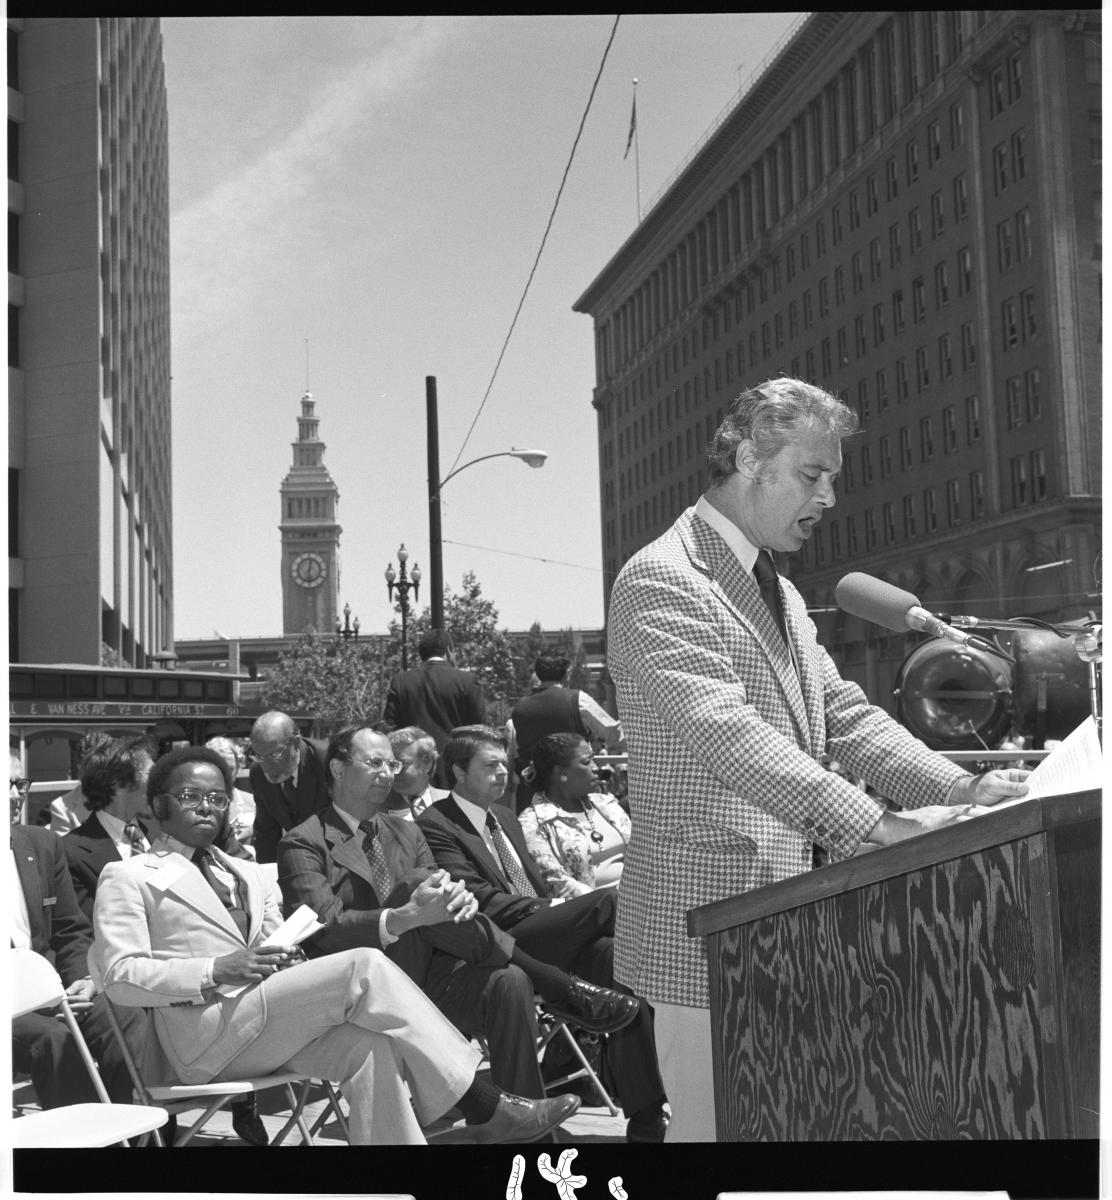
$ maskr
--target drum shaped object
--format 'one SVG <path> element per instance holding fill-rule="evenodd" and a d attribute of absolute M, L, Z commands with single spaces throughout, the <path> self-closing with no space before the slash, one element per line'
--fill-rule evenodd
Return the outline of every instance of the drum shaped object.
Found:
<path fill-rule="evenodd" d="M 1088 670 L 1075 651 L 1073 639 L 1039 628 L 988 629 L 981 626 L 978 635 L 995 638 L 997 644 L 1014 657 L 1014 664 L 975 647 L 961 647 L 935 639 L 918 645 L 902 662 L 894 687 L 898 720 L 931 748 L 941 750 L 996 748 L 1008 734 L 1023 734 L 1039 749 L 1047 738 L 1064 739 L 1089 713 Z"/>

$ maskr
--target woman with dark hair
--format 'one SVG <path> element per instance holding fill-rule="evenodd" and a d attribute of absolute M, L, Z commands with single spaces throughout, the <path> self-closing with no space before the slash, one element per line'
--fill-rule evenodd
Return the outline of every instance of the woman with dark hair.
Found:
<path fill-rule="evenodd" d="M 572 733 L 554 733 L 541 738 L 534 747 L 531 766 L 534 795 L 532 804 L 523 810 L 519 818 L 529 852 L 555 896 L 570 897 L 581 895 L 601 887 L 616 887 L 621 877 L 625 848 L 630 836 L 630 819 L 617 800 L 599 790 L 599 775 L 590 745 L 583 737 Z"/>

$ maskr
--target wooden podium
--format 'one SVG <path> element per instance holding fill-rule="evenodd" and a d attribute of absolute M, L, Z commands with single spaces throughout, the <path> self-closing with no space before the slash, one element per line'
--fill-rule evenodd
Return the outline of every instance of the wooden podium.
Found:
<path fill-rule="evenodd" d="M 1099 1127 L 1100 920 L 1101 842 L 1099 791 L 1029 801 L 689 912 L 688 933 L 708 939 L 717 1137 L 721 1141 L 777 1141 L 1098 1138 Z"/>

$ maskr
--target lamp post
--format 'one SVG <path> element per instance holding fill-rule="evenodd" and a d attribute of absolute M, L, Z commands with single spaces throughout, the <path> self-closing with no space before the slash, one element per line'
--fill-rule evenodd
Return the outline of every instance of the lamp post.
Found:
<path fill-rule="evenodd" d="M 395 573 L 393 564 L 388 564 L 385 574 L 389 597 L 392 601 L 396 590 L 401 612 L 401 635 L 402 639 L 401 658 L 402 671 L 407 669 L 407 634 L 409 603 L 409 593 L 412 589 L 414 599 L 418 599 L 421 571 L 415 563 L 411 572 L 407 577 L 407 568 L 408 552 L 402 543 L 397 552 L 400 571 Z"/>
<path fill-rule="evenodd" d="M 335 627 L 337 638 L 346 642 L 353 639 L 358 640 L 360 624 L 357 616 L 352 624 L 351 619 L 351 607 L 349 603 L 345 603 L 343 610 L 344 621 L 342 627 L 338 618 Z"/>
<path fill-rule="evenodd" d="M 512 448 L 508 450 L 484 455 L 466 462 L 441 479 L 439 472 L 438 424 L 436 377 L 426 376 L 426 385 L 428 488 L 432 596 L 430 600 L 431 628 L 443 628 L 443 580 L 440 493 L 446 483 L 467 468 L 479 462 L 498 457 L 516 457 L 535 469 L 542 467 L 547 459 L 547 453 L 541 450 Z"/>

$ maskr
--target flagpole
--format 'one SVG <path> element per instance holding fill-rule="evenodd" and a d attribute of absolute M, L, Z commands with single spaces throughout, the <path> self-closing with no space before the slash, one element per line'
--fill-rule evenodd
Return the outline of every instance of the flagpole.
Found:
<path fill-rule="evenodd" d="M 638 225 L 641 221 L 641 192 L 639 162 L 639 130 L 636 122 L 634 122 L 634 131 L 635 170 L 637 193 L 637 211 Z M 634 89 L 634 108 L 636 103 L 636 94 L 637 80 L 635 77 L 633 81 Z"/>

